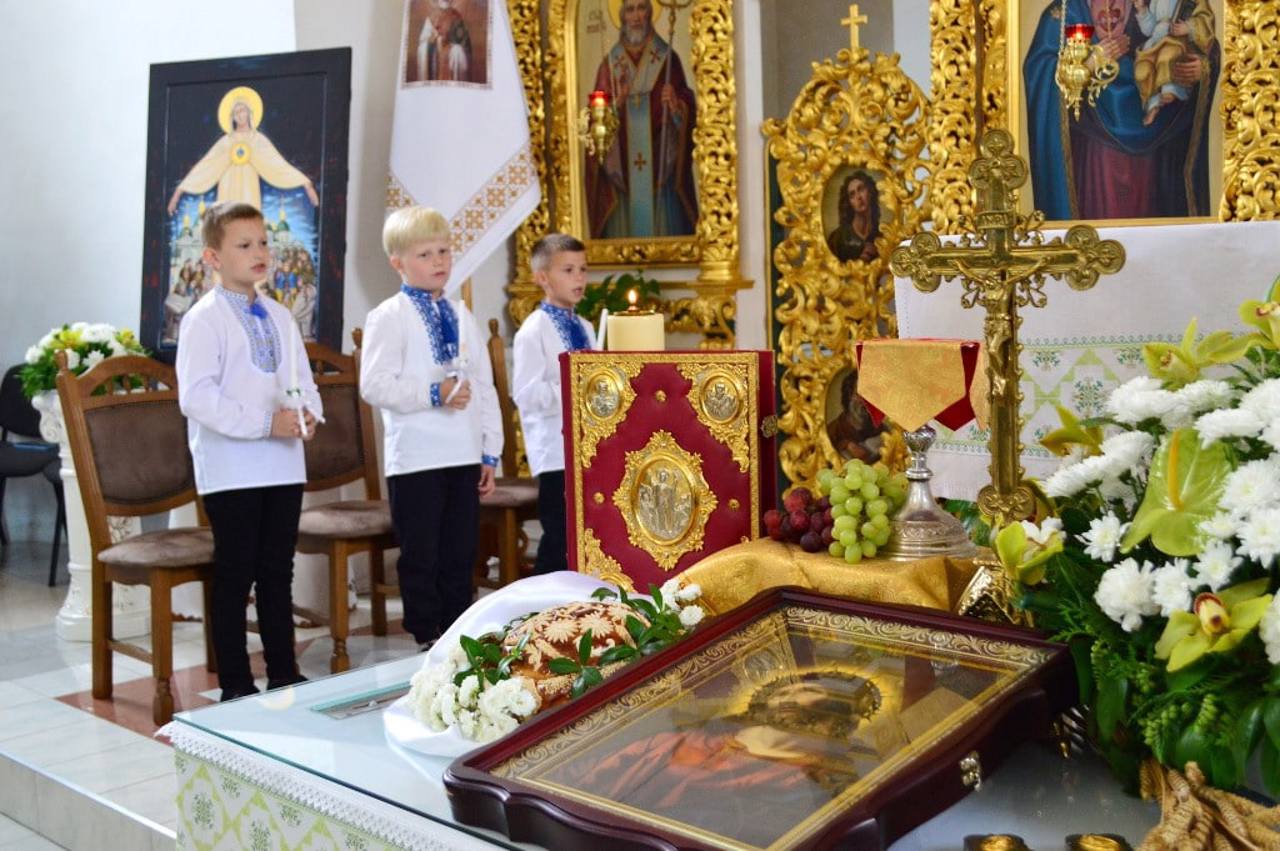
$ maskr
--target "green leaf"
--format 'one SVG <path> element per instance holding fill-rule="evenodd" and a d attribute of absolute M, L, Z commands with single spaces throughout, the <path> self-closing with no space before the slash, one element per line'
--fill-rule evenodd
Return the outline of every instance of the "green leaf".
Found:
<path fill-rule="evenodd" d="M 1196 762 L 1203 770 L 1208 771 L 1210 763 L 1209 756 L 1210 741 L 1193 725 L 1187 727 L 1178 741 L 1175 751 L 1175 764 L 1179 771 L 1184 771 L 1189 762 Z"/>
<path fill-rule="evenodd" d="M 1262 778 L 1270 794 L 1274 796 L 1280 795 L 1280 751 L 1273 742 L 1268 739 L 1262 742 L 1260 753 L 1260 766 Z"/>
<path fill-rule="evenodd" d="M 501 659 L 503 654 L 498 644 L 489 643 L 482 645 L 485 661 L 496 665 Z"/>
<path fill-rule="evenodd" d="M 491 685 L 496 685 L 500 680 L 500 675 L 496 669 L 488 669 L 483 671 L 484 677 Z"/>
<path fill-rule="evenodd" d="M 1200 524 L 1215 514 L 1227 478 L 1232 470 L 1224 444 L 1218 440 L 1206 448 L 1201 447 L 1199 434 L 1193 429 L 1178 429 L 1167 436 L 1155 454 L 1151 465 L 1146 494 L 1122 543 L 1122 551 L 1127 552 L 1150 536 L 1155 547 L 1170 556 L 1192 557 L 1200 552 L 1203 535 L 1199 530 Z"/>
<path fill-rule="evenodd" d="M 470 660 L 473 660 L 473 666 L 475 660 L 483 659 L 484 655 L 483 645 L 475 639 L 469 636 L 463 635 L 459 640 L 461 646 L 464 650 Z"/>
<path fill-rule="evenodd" d="M 632 598 L 630 602 L 633 608 L 639 610 L 651 623 L 658 618 L 658 611 L 650 601 L 642 598 Z"/>
<path fill-rule="evenodd" d="M 649 594 L 653 601 L 655 606 L 660 610 L 664 607 L 662 594 L 660 589 L 656 584 L 650 583 L 648 588 Z"/>
<path fill-rule="evenodd" d="M 584 667 L 590 661 L 592 646 L 592 630 L 588 629 L 581 637 L 578 643 L 578 651 L 579 661 Z"/>
<path fill-rule="evenodd" d="M 513 656 L 518 658 L 522 656 L 527 644 L 531 637 L 532 633 L 526 633 L 521 636 L 511 654 Z"/>
<path fill-rule="evenodd" d="M 1209 748 L 1209 768 L 1207 772 L 1211 784 L 1222 789 L 1232 789 L 1240 784 L 1242 777 L 1242 771 L 1231 748 L 1223 745 L 1214 745 Z"/>
<path fill-rule="evenodd" d="M 476 671 L 472 667 L 459 672 L 454 676 L 453 681 L 455 686 L 460 687 L 466 678 L 475 675 Z"/>
<path fill-rule="evenodd" d="M 565 658 L 553 658 L 547 662 L 549 670 L 558 675 L 565 675 L 579 673 L 580 667 L 577 661 Z"/>
<path fill-rule="evenodd" d="M 603 677 L 597 667 L 591 666 L 583 669 L 582 674 L 582 678 L 585 684 L 586 688 L 590 688 L 599 685 L 603 682 Z"/>
<path fill-rule="evenodd" d="M 591 596 L 593 599 L 602 601 L 616 598 L 617 594 L 613 591 L 607 588 L 601 587 L 592 592 Z"/>
<path fill-rule="evenodd" d="M 1170 692 L 1187 691 L 1203 680 L 1210 672 L 1213 666 L 1207 663 L 1192 665 L 1175 672 L 1167 674 L 1166 684 Z"/>
<path fill-rule="evenodd" d="M 633 647 L 624 644 L 609 648 L 602 654 L 599 660 L 599 664 L 604 665 L 632 658 L 638 655 L 638 651 Z"/>
<path fill-rule="evenodd" d="M 1236 748 L 1237 760 L 1242 764 L 1247 763 L 1249 756 L 1257 746 L 1264 732 L 1264 725 L 1262 720 L 1264 700 L 1258 699 L 1251 702 L 1240 715 L 1237 720 L 1233 738 L 1233 742 Z"/>
<path fill-rule="evenodd" d="M 632 638 L 637 644 L 641 643 L 640 638 L 646 630 L 646 625 L 633 615 L 627 615 L 625 622 L 625 627 Z"/>
<path fill-rule="evenodd" d="M 1087 705 L 1093 703 L 1094 681 L 1091 654 L 1092 642 L 1084 640 L 1076 640 L 1069 643 L 1069 649 L 1075 663 L 1080 703 Z"/>
<path fill-rule="evenodd" d="M 571 692 L 571 696 L 576 699 L 582 695 L 586 689 L 585 671 L 578 674 L 572 685 Z"/>
<path fill-rule="evenodd" d="M 1109 678 L 1102 681 L 1099 685 L 1096 709 L 1100 737 L 1108 742 L 1114 738 L 1117 725 L 1124 716 L 1129 690 L 1129 681 L 1124 678 Z"/>
<path fill-rule="evenodd" d="M 1274 697 L 1266 698 L 1262 710 L 1262 719 L 1267 736 L 1276 748 L 1280 748 L 1280 698 Z"/>

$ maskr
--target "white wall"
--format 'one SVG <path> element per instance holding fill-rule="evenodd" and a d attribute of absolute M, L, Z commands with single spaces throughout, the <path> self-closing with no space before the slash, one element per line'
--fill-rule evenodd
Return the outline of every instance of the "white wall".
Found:
<path fill-rule="evenodd" d="M 49 327 L 69 321 L 104 321 L 137 330 L 140 310 L 149 64 L 295 50 L 292 0 L 221 0 L 217 4 L 150 0 L 66 0 L 57 4 L 0 0 L 0 225 L 0 288 L 0 364 L 14 363 Z"/>

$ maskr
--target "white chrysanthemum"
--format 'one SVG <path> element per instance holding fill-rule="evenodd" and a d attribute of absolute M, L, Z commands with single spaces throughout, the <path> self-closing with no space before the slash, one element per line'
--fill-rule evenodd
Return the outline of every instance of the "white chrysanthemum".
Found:
<path fill-rule="evenodd" d="M 1141 626 L 1143 617 L 1157 614 L 1160 608 L 1153 600 L 1153 583 L 1152 566 L 1148 563 L 1139 564 L 1131 557 L 1108 569 L 1102 576 L 1093 597 L 1106 615 L 1121 626 L 1127 632 L 1133 632 Z"/>
<path fill-rule="evenodd" d="M 1085 544 L 1085 553 L 1092 558 L 1109 564 L 1114 560 L 1118 546 L 1130 524 L 1123 523 L 1113 514 L 1108 513 L 1102 517 L 1091 520 L 1089 530 L 1081 535 L 1081 539 Z"/>
<path fill-rule="evenodd" d="M 91 351 L 85 356 L 84 361 L 86 369 L 91 369 L 98 364 L 105 360 L 106 356 L 99 350 L 96 349 Z"/>
<path fill-rule="evenodd" d="M 1193 580 L 1188 575 L 1187 569 L 1189 562 L 1185 559 L 1175 559 L 1174 561 L 1154 571 L 1152 582 L 1152 599 L 1159 606 L 1161 615 L 1168 618 L 1174 611 L 1186 611 L 1190 609 L 1192 601 Z"/>
<path fill-rule="evenodd" d="M 127 348 L 114 337 L 106 342 L 107 345 L 110 350 L 112 356 L 119 356 L 127 353 Z"/>
<path fill-rule="evenodd" d="M 1238 534 L 1241 544 L 1239 552 L 1267 568 L 1280 551 L 1280 508 L 1271 507 L 1254 513 L 1242 521 Z"/>
<path fill-rule="evenodd" d="M 104 343 L 113 338 L 115 334 L 115 329 L 110 325 L 103 323 L 97 323 L 89 325 L 82 330 L 81 339 L 87 343 Z"/>
<path fill-rule="evenodd" d="M 1132 431 L 1114 435 L 1103 441 L 1101 448 L 1106 464 L 1105 469 L 1107 477 L 1117 477 L 1140 466 L 1145 467 L 1149 461 L 1155 445 L 1154 437 L 1144 432 Z"/>
<path fill-rule="evenodd" d="M 49 349 L 53 345 L 55 333 L 61 329 L 54 329 L 44 335 L 37 343 L 37 347 L 43 350 Z"/>
<path fill-rule="evenodd" d="M 80 321 L 70 323 L 70 330 L 83 333 L 89 326 L 88 322 Z"/>
<path fill-rule="evenodd" d="M 1273 378 L 1263 382 L 1250 390 L 1241 400 L 1239 408 L 1252 413 L 1263 423 L 1271 423 L 1280 418 L 1280 379 Z"/>
<path fill-rule="evenodd" d="M 26 351 L 24 359 L 27 364 L 34 364 L 38 362 L 43 354 L 43 350 L 38 346 L 31 346 Z"/>
<path fill-rule="evenodd" d="M 1261 619 L 1259 626 L 1259 633 L 1264 645 L 1268 659 L 1272 665 L 1280 666 L 1280 595 L 1276 595 Z"/>
<path fill-rule="evenodd" d="M 1280 449 L 1280 420 L 1274 420 L 1268 424 L 1261 432 L 1259 436 L 1268 444 L 1276 449 Z"/>
<path fill-rule="evenodd" d="M 1238 528 L 1238 522 L 1225 512 L 1221 512 L 1200 523 L 1199 531 L 1208 537 L 1220 540 L 1225 540 L 1235 536 Z"/>
<path fill-rule="evenodd" d="M 1227 382 L 1219 380 L 1199 380 L 1187 385 L 1174 393 L 1181 404 L 1187 408 L 1191 413 L 1198 413 L 1223 408 L 1232 402 L 1234 394 L 1232 388 Z"/>
<path fill-rule="evenodd" d="M 1127 511 L 1131 511 L 1138 502 L 1138 493 L 1131 484 L 1119 478 L 1108 478 L 1099 483 L 1098 487 L 1100 495 L 1108 503 L 1121 502 Z"/>
<path fill-rule="evenodd" d="M 1202 445 L 1207 447 L 1216 440 L 1246 437 L 1257 437 L 1264 426 L 1264 422 L 1253 412 L 1242 408 L 1230 408 L 1207 412 L 1196 420 L 1195 427 L 1200 436 Z"/>
<path fill-rule="evenodd" d="M 1280 462 L 1271 459 L 1248 462 L 1230 473 L 1226 480 L 1220 502 L 1221 509 L 1237 517 L 1243 517 L 1257 510 L 1275 505 L 1280 499 Z"/>
<path fill-rule="evenodd" d="M 663 583 L 660 587 L 660 593 L 664 601 L 672 600 L 676 599 L 680 589 L 680 582 L 678 578 L 672 578 Z"/>
<path fill-rule="evenodd" d="M 1047 495 L 1054 498 L 1061 498 L 1074 496 L 1090 485 L 1103 479 L 1107 473 L 1108 461 L 1102 456 L 1092 456 L 1078 463 L 1061 468 L 1049 477 L 1044 486 Z"/>
<path fill-rule="evenodd" d="M 1150 419 L 1162 419 L 1180 411 L 1178 398 L 1172 393 L 1163 389 L 1162 383 L 1157 379 L 1147 376 L 1139 376 L 1116 388 L 1112 393 L 1106 405 L 1108 412 L 1118 421 L 1125 424 L 1135 425 Z"/>
<path fill-rule="evenodd" d="M 1218 541 L 1208 544 L 1202 551 L 1194 565 L 1194 571 L 1199 584 L 1208 585 L 1212 591 L 1216 592 L 1229 584 L 1234 572 L 1242 563 L 1243 559 L 1235 554 L 1231 546 L 1224 542 Z"/>
<path fill-rule="evenodd" d="M 695 605 L 682 608 L 679 614 L 679 619 L 682 625 L 686 628 L 691 628 L 695 626 L 704 619 L 705 613 L 701 607 Z"/>
<path fill-rule="evenodd" d="M 696 583 L 692 583 L 680 590 L 677 595 L 677 599 L 681 602 L 691 602 L 697 599 L 701 596 L 701 587 Z"/>
<path fill-rule="evenodd" d="M 475 707 L 477 696 L 480 691 L 480 680 L 478 675 L 472 675 L 464 679 L 458 689 L 457 701 L 461 707 L 470 709 Z"/>
<path fill-rule="evenodd" d="M 69 370 L 74 370 L 80 365 L 81 358 L 78 352 L 69 348 L 64 350 L 66 358 L 66 365 Z"/>

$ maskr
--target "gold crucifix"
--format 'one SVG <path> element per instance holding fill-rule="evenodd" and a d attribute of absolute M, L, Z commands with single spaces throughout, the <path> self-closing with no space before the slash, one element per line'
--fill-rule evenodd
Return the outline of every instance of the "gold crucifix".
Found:
<path fill-rule="evenodd" d="M 1112 274 L 1124 267 L 1125 249 L 1115 240 L 1100 240 L 1094 227 L 1073 225 L 1064 236 L 1045 241 L 1039 230 L 1045 216 L 1038 211 L 1027 217 L 1016 212 L 1014 191 L 1027 181 L 1027 164 L 1013 153 L 1013 138 L 1003 129 L 986 132 L 979 146 L 981 156 L 970 166 L 969 179 L 977 194 L 976 212 L 970 229 L 954 244 L 944 245 L 933 232 L 922 232 L 892 253 L 890 266 L 895 276 L 911 278 L 919 291 L 934 292 L 943 280 L 959 277 L 963 283 L 962 307 L 971 308 L 980 303 L 987 309 L 984 327 L 990 407 L 991 482 L 980 491 L 977 503 L 996 529 L 1030 516 L 1035 506 L 1033 493 L 1024 480 L 1021 462 L 1020 376 L 1018 330 L 1021 323 L 1018 307 L 1044 307 L 1047 300 L 1043 287 L 1047 277 L 1064 278 L 1073 290 L 1090 290 L 1102 274 Z"/>
<path fill-rule="evenodd" d="M 849 16 L 841 20 L 841 24 L 850 27 L 850 38 L 851 52 L 856 53 L 860 49 L 859 28 L 861 24 L 867 23 L 869 19 L 866 15 L 860 14 L 858 4 L 851 4 L 849 8 Z"/>

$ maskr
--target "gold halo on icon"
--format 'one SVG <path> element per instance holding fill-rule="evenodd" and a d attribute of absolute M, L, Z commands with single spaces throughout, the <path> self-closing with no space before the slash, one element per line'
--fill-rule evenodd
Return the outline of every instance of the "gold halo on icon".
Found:
<path fill-rule="evenodd" d="M 608 9 L 610 17 L 615 28 L 621 28 L 621 7 L 624 0 L 609 0 L 608 5 Z M 656 0 L 649 0 L 651 9 L 651 19 L 656 25 L 658 18 L 658 5 Z"/>
<path fill-rule="evenodd" d="M 260 95 L 252 88 L 245 86 L 237 86 L 228 91 L 223 97 L 218 108 L 218 122 L 224 132 L 231 132 L 231 115 L 234 105 L 238 102 L 242 102 L 249 108 L 251 125 L 255 130 L 261 121 L 263 110 L 263 104 Z"/>

